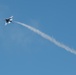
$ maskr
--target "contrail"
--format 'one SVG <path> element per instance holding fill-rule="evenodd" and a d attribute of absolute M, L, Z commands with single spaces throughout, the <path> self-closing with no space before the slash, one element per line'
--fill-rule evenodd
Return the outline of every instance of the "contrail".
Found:
<path fill-rule="evenodd" d="M 67 51 L 69 51 L 71 53 L 76 54 L 76 50 L 73 49 L 65 45 L 58 41 L 54 38 L 46 34 L 35 28 L 23 23 L 19 22 L 14 21 L 16 22 L 15 23 L 19 24 L 25 27 L 26 27 L 39 35 L 44 38 L 48 40 L 53 43 L 59 47 L 60 47 L 66 50 Z"/>

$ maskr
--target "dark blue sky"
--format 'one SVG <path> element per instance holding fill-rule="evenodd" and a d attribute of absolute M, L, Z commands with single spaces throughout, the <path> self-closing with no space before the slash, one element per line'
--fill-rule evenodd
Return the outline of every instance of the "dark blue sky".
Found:
<path fill-rule="evenodd" d="M 52 43 L 45 39 L 41 37 L 35 33 L 31 31 L 26 28 L 15 23 L 12 23 L 7 26 L 4 26 L 4 19 L 10 17 L 12 14 L 14 17 L 14 21 L 16 20 L 34 27 L 42 31 L 50 36 L 52 36 L 57 40 L 72 48 L 76 49 L 76 34 L 75 36 L 76 28 L 76 1 L 74 0 L 5 0 L 0 0 L 0 75 L 76 75 L 76 55 L 70 53 L 61 48 L 58 47 Z"/>

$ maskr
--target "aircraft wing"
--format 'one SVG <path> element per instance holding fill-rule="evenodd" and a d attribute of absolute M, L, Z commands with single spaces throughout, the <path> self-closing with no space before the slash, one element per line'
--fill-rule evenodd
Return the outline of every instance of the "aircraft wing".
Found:
<path fill-rule="evenodd" d="M 7 25 L 6 21 L 5 23 L 5 27 Z"/>
<path fill-rule="evenodd" d="M 9 18 L 12 19 L 14 17 L 12 16 Z"/>
<path fill-rule="evenodd" d="M 10 22 L 6 23 L 5 21 L 5 25 L 10 24 L 8 23 L 12 23 Z"/>
<path fill-rule="evenodd" d="M 12 16 L 9 18 L 11 22 L 13 20 L 13 16 Z"/>

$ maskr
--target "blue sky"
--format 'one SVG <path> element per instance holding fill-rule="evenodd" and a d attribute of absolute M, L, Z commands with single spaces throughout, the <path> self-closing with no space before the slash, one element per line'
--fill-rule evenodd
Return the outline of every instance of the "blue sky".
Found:
<path fill-rule="evenodd" d="M 52 36 L 59 41 L 67 45 L 72 48 L 76 49 L 76 38 L 75 34 L 76 30 L 76 1 L 74 0 L 11 0 L 0 0 L 0 75 L 76 75 L 76 55 L 73 54 L 64 50 L 64 49 L 58 47 L 52 43 L 33 32 L 24 27 L 21 26 L 15 23 L 12 23 L 7 26 L 4 26 L 4 19 L 11 16 L 12 15 L 14 16 L 14 20 L 19 21 L 23 23 L 27 24 L 36 28 L 42 31 L 50 36 Z"/>

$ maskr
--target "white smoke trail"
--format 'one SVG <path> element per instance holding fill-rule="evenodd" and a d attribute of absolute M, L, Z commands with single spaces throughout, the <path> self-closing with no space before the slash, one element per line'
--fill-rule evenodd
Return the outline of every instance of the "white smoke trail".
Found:
<path fill-rule="evenodd" d="M 70 53 L 76 54 L 76 50 L 73 49 L 61 43 L 52 37 L 47 35 L 48 34 L 46 34 L 35 28 L 25 24 L 20 22 L 16 22 L 15 20 L 16 23 L 28 28 L 29 29 L 38 34 L 44 38 L 48 40 L 53 43 L 59 47 L 60 47 L 66 50 L 67 51 L 72 52 Z"/>

